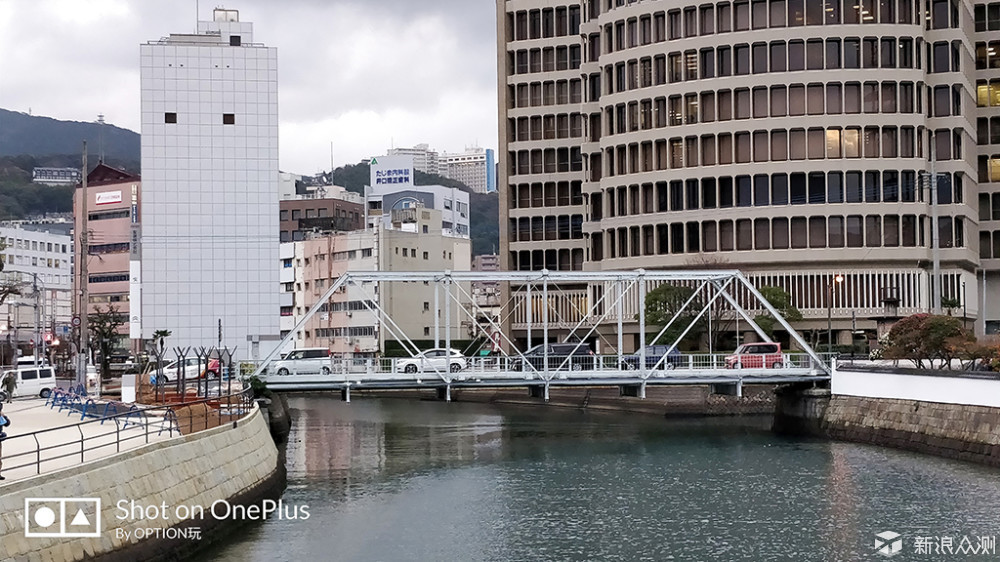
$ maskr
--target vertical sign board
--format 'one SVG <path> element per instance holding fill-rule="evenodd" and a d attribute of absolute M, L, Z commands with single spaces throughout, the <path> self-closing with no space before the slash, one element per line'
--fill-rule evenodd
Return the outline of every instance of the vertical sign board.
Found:
<path fill-rule="evenodd" d="M 410 188 L 414 186 L 413 160 L 412 156 L 381 156 L 370 159 L 370 184 L 376 193 L 384 193 L 387 188 Z"/>
<path fill-rule="evenodd" d="M 129 338 L 134 339 L 142 339 L 141 322 L 141 229 L 138 218 L 138 185 L 132 184 L 131 189 L 131 215 L 130 238 L 129 285 Z"/>
<path fill-rule="evenodd" d="M 129 337 L 132 339 L 142 339 L 141 322 L 141 262 L 134 260 L 130 260 L 129 265 Z"/>

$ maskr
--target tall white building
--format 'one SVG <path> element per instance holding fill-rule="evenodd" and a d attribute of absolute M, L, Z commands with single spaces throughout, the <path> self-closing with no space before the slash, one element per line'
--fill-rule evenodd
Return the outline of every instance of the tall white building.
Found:
<path fill-rule="evenodd" d="M 238 11 L 215 9 L 213 21 L 198 22 L 197 34 L 176 34 L 141 45 L 142 166 L 143 174 L 141 284 L 134 283 L 141 270 L 132 264 L 133 290 L 142 304 L 140 317 L 141 337 L 150 338 L 155 330 L 171 330 L 170 346 L 215 345 L 218 341 L 221 321 L 222 345 L 238 346 L 238 358 L 261 356 L 277 342 L 279 313 L 278 274 L 273 265 L 278 258 L 278 167 L 277 50 L 254 42 L 252 24 L 239 21 Z"/>

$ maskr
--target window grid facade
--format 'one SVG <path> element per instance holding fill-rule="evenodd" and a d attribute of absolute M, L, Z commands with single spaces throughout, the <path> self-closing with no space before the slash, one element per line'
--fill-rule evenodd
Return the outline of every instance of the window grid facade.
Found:
<path fill-rule="evenodd" d="M 562 8 L 532 0 L 508 0 L 498 6 L 501 61 L 501 151 L 508 161 L 501 168 L 502 240 L 504 265 L 511 270 L 584 269 L 683 268 L 710 261 L 763 276 L 809 260 L 842 272 L 869 271 L 873 294 L 903 286 L 889 271 L 924 280 L 913 309 L 929 306 L 927 274 L 933 228 L 940 234 L 942 270 L 958 280 L 945 282 L 944 297 L 963 299 L 970 315 L 979 315 L 977 268 L 987 269 L 988 291 L 1000 292 L 1000 43 L 1000 3 L 971 5 L 952 0 L 867 2 L 765 0 L 682 4 L 660 1 L 597 0 L 565 3 Z M 563 9 L 580 9 L 579 27 L 548 35 L 547 16 Z M 930 152 L 937 158 L 939 223 L 931 225 Z M 582 102 L 545 93 L 564 79 L 570 93 L 579 77 Z M 576 44 L 582 54 L 578 70 L 567 75 L 558 61 Z M 852 308 L 873 308 L 856 299 L 846 299 L 837 306 L 841 322 Z M 984 312 L 988 320 L 1000 320 L 1000 303 Z M 563 248 L 583 261 L 558 259 Z M 564 238 L 561 221 L 566 216 L 571 224 Z M 582 214 L 582 232 L 576 233 L 574 220 Z M 806 308 L 827 306 L 806 300 Z"/>

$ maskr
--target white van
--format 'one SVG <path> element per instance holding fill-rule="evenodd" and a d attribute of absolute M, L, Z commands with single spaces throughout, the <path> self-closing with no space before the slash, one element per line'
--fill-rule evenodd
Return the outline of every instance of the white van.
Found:
<path fill-rule="evenodd" d="M 55 371 L 53 367 L 21 367 L 14 370 L 10 370 L 3 373 L 3 379 L 12 374 L 17 377 L 17 383 L 14 392 L 14 397 L 28 397 L 39 396 L 47 399 L 56 385 Z M 0 390 L 5 394 L 4 387 L 0 384 Z"/>
<path fill-rule="evenodd" d="M 21 356 L 17 358 L 15 366 L 18 368 L 27 367 L 34 367 L 36 360 L 34 356 Z M 47 361 L 42 356 L 38 360 L 38 366 L 47 366 Z"/>

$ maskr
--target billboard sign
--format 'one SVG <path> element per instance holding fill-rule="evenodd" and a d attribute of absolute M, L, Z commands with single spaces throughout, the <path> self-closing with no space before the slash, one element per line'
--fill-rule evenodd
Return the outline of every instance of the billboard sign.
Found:
<path fill-rule="evenodd" d="M 405 188 L 414 186 L 413 180 L 414 176 L 412 156 L 381 156 L 370 159 L 370 186 L 379 191 L 385 188 Z"/>
<path fill-rule="evenodd" d="M 122 193 L 119 189 L 118 191 L 101 192 L 96 194 L 96 205 L 102 205 L 113 204 L 122 202 Z"/>

